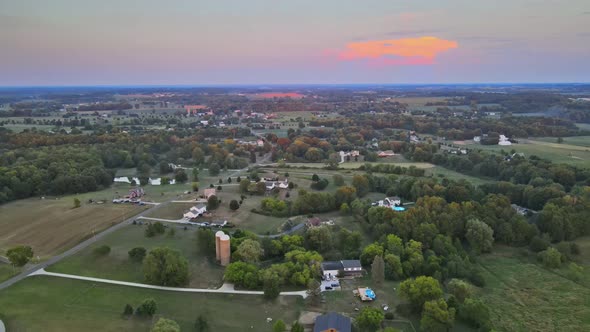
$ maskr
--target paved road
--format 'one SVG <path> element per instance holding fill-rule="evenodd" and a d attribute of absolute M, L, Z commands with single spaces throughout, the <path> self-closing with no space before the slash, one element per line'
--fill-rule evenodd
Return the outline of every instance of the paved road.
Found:
<path fill-rule="evenodd" d="M 10 264 L 10 261 L 8 260 L 9 259 L 3 256 L 0 256 L 0 262 L 7 264 Z"/>
<path fill-rule="evenodd" d="M 1 319 L 0 322 L 0 332 L 5 332 L 6 330 L 4 325 Z"/>
<path fill-rule="evenodd" d="M 154 206 L 109 228 L 84 241 L 64 252 L 51 258 L 46 261 L 36 264 L 26 266 L 24 271 L 17 275 L 1 283 L 0 284 L 0 290 L 8 287 L 22 280 L 33 273 L 56 263 L 65 258 L 77 253 L 85 248 L 101 239 L 105 236 L 118 230 L 130 224 L 137 218 L 157 210 L 171 203 L 175 199 L 171 199 Z M 271 154 L 267 153 L 257 164 L 258 165 L 265 162 L 270 158 Z M 233 177 L 251 167 L 251 166 L 245 168 L 234 172 L 229 176 Z"/>
<path fill-rule="evenodd" d="M 230 294 L 253 295 L 263 295 L 264 291 L 257 291 L 235 290 L 232 284 L 225 284 L 221 287 L 217 289 L 189 288 L 171 287 L 159 286 L 139 283 L 120 281 L 115 280 L 89 277 L 67 274 L 48 272 L 43 269 L 40 269 L 29 275 L 32 276 L 37 276 L 39 275 L 64 278 L 81 280 L 102 283 L 150 289 L 172 291 L 178 292 L 201 293 L 223 293 Z M 302 291 L 281 292 L 280 295 L 287 296 L 299 296 L 306 298 L 308 293 L 304 290 Z"/>

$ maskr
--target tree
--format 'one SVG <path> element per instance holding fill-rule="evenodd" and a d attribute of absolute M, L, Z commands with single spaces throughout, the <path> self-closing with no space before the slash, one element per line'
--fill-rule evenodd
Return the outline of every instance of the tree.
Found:
<path fill-rule="evenodd" d="M 355 320 L 355 322 L 360 331 L 365 331 L 370 332 L 375 331 L 379 329 L 384 318 L 384 314 L 380 309 L 372 307 L 365 307 L 361 309 Z"/>
<path fill-rule="evenodd" d="M 420 323 L 421 330 L 436 332 L 447 332 L 453 327 L 455 315 L 455 308 L 449 308 L 445 300 L 441 298 L 425 302 Z"/>
<path fill-rule="evenodd" d="M 192 186 L 191 184 L 192 191 L 197 192 L 199 191 L 199 186 L 198 182 L 192 182 Z"/>
<path fill-rule="evenodd" d="M 273 332 L 283 332 L 286 330 L 286 326 L 284 322 L 280 319 L 273 324 Z"/>
<path fill-rule="evenodd" d="M 363 197 L 368 193 L 370 188 L 368 178 L 362 175 L 354 175 L 352 181 L 352 186 L 356 188 L 356 193 L 358 197 Z"/>
<path fill-rule="evenodd" d="M 188 281 L 189 274 L 188 269 L 188 261 L 179 252 L 166 247 L 159 247 L 150 251 L 148 255 L 144 258 L 143 265 L 143 269 L 145 278 L 148 283 L 164 286 L 184 286 Z"/>
<path fill-rule="evenodd" d="M 313 279 L 311 280 L 310 280 L 307 286 L 307 294 L 311 304 L 316 305 L 320 303 L 321 297 L 321 285 L 318 280 Z"/>
<path fill-rule="evenodd" d="M 176 321 L 168 319 L 161 317 L 154 325 L 151 330 L 151 332 L 180 332 L 180 327 Z"/>
<path fill-rule="evenodd" d="M 207 210 L 213 210 L 217 209 L 219 205 L 219 201 L 216 195 L 213 195 L 209 197 L 207 201 Z"/>
<path fill-rule="evenodd" d="M 343 176 L 339 174 L 335 174 L 334 176 L 333 174 L 333 181 L 335 185 L 339 187 L 344 185 L 344 178 Z"/>
<path fill-rule="evenodd" d="M 156 313 L 157 309 L 157 305 L 156 301 L 152 298 L 147 298 L 149 299 L 146 299 L 138 306 L 136 310 L 136 314 L 141 316 L 143 315 L 148 316 L 152 316 Z"/>
<path fill-rule="evenodd" d="M 468 283 L 464 281 L 457 279 L 452 279 L 447 286 L 449 293 L 453 295 L 457 299 L 459 303 L 462 303 L 473 294 L 473 290 L 472 286 Z"/>
<path fill-rule="evenodd" d="M 123 315 L 127 317 L 133 314 L 133 308 L 130 304 L 126 304 L 124 308 Z"/>
<path fill-rule="evenodd" d="M 250 180 L 246 179 L 241 179 L 243 180 L 239 181 L 239 188 L 241 193 L 247 193 L 250 185 Z"/>
<path fill-rule="evenodd" d="M 325 253 L 332 249 L 333 245 L 333 238 L 332 233 L 329 227 L 325 226 L 320 226 L 308 229 L 305 233 L 305 239 L 308 249 L 315 250 L 321 253 Z"/>
<path fill-rule="evenodd" d="M 264 277 L 263 278 L 263 285 L 264 297 L 268 299 L 274 299 L 278 297 L 280 293 L 280 278 L 277 274 L 273 273 L 265 273 Z"/>
<path fill-rule="evenodd" d="M 316 182 L 320 180 L 319 176 L 318 175 L 314 173 L 312 176 L 312 181 Z"/>
<path fill-rule="evenodd" d="M 480 300 L 476 299 L 468 298 L 460 307 L 458 313 L 459 317 L 474 327 L 479 328 L 484 328 L 490 326 L 490 314 L 488 306 Z"/>
<path fill-rule="evenodd" d="M 403 272 L 403 268 L 400 257 L 396 255 L 392 254 L 386 254 L 384 258 L 385 268 L 385 277 L 389 280 L 400 280 L 404 276 Z"/>
<path fill-rule="evenodd" d="M 6 251 L 6 256 L 14 267 L 21 267 L 27 264 L 33 256 L 33 249 L 29 246 L 25 246 L 21 245 L 10 249 Z"/>
<path fill-rule="evenodd" d="M 562 254 L 556 249 L 552 247 L 549 248 L 539 253 L 538 252 L 538 257 L 541 261 L 545 267 L 555 269 L 555 268 L 559 268 L 562 262 Z"/>
<path fill-rule="evenodd" d="M 236 200 L 231 200 L 229 206 L 232 211 L 237 211 L 235 210 L 239 209 L 240 205 L 238 201 Z"/>
<path fill-rule="evenodd" d="M 206 228 L 200 228 L 196 231 L 197 243 L 200 253 L 211 256 L 215 254 L 215 236 L 214 232 L 210 229 Z"/>
<path fill-rule="evenodd" d="M 207 321 L 205 316 L 201 315 L 199 315 L 195 323 L 195 328 L 197 332 L 204 332 L 209 331 L 209 326 L 208 321 Z"/>
<path fill-rule="evenodd" d="M 94 254 L 98 256 L 105 256 L 109 254 L 111 250 L 110 246 L 106 245 L 103 245 L 98 247 L 93 250 Z"/>
<path fill-rule="evenodd" d="M 185 183 L 187 180 L 188 182 L 188 176 L 186 173 L 184 169 L 177 169 L 175 172 L 175 179 L 176 183 Z"/>
<path fill-rule="evenodd" d="M 414 311 L 419 312 L 423 307 L 425 302 L 438 299 L 438 298 L 442 297 L 443 293 L 442 289 L 439 283 L 435 278 L 427 276 L 420 276 L 414 279 L 410 279 L 406 280 L 400 284 L 400 295 L 404 298 L 409 301 Z"/>
<path fill-rule="evenodd" d="M 342 203 L 339 210 L 342 215 L 349 215 L 351 210 L 349 205 L 346 203 Z"/>
<path fill-rule="evenodd" d="M 371 273 L 372 279 L 375 284 L 380 285 L 383 283 L 385 274 L 385 270 L 383 257 L 379 255 L 375 256 L 375 257 L 371 266 Z"/>
<path fill-rule="evenodd" d="M 144 258 L 146 255 L 146 249 L 142 247 L 136 247 L 130 250 L 129 250 L 128 254 L 130 259 L 137 262 L 141 262 Z"/>
<path fill-rule="evenodd" d="M 471 219 L 467 221 L 466 228 L 466 238 L 470 244 L 472 249 L 478 254 L 491 251 L 494 240 L 493 236 L 493 232 L 492 228 L 485 223 L 477 219 Z"/>
<path fill-rule="evenodd" d="M 192 181 L 194 182 L 198 182 L 199 180 L 199 171 L 195 166 L 192 170 Z"/>
<path fill-rule="evenodd" d="M 237 247 L 235 256 L 242 261 L 250 263 L 258 262 L 263 254 L 263 250 L 261 246 L 260 242 L 250 239 L 246 239 Z"/>
<path fill-rule="evenodd" d="M 78 198 L 74 198 L 74 208 L 79 208 L 81 205 L 81 203 L 79 199 Z"/>
<path fill-rule="evenodd" d="M 290 332 L 304 332 L 304 327 L 297 321 L 296 321 L 292 324 Z"/>
<path fill-rule="evenodd" d="M 209 165 L 209 175 L 211 176 L 215 176 L 219 175 L 220 171 L 220 167 L 217 163 L 213 163 Z"/>
<path fill-rule="evenodd" d="M 360 256 L 360 260 L 363 266 L 367 266 L 373 262 L 375 256 L 382 256 L 384 251 L 382 246 L 376 242 L 365 247 L 362 252 Z"/>

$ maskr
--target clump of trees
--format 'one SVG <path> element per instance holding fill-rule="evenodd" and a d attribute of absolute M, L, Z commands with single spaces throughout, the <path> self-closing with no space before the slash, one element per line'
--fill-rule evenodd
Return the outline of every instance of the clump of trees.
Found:
<path fill-rule="evenodd" d="M 157 285 L 164 286 L 183 286 L 187 284 L 189 276 L 188 265 L 188 261 L 179 252 L 166 247 L 160 247 L 152 250 L 146 255 L 143 261 L 143 270 L 146 282 Z"/>
<path fill-rule="evenodd" d="M 25 265 L 32 259 L 33 255 L 33 250 L 30 246 L 26 246 L 20 245 L 22 246 L 17 246 L 7 250 L 6 252 L 6 256 L 14 267 L 21 267 Z"/>

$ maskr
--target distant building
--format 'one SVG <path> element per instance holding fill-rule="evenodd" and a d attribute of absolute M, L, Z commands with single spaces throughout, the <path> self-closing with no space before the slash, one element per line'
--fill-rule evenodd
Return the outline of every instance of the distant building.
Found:
<path fill-rule="evenodd" d="M 342 273 L 346 276 L 354 276 L 359 275 L 363 272 L 362 266 L 359 260 L 342 260 L 340 261 L 326 261 L 321 264 L 322 275 L 327 278 L 336 276 Z"/>
<path fill-rule="evenodd" d="M 481 140 L 481 136 L 474 136 L 473 139 L 473 141 L 479 143 Z"/>
<path fill-rule="evenodd" d="M 214 188 L 206 188 L 208 189 L 204 189 L 204 193 L 203 196 L 207 199 L 208 199 L 212 196 L 216 196 L 216 189 Z"/>
<path fill-rule="evenodd" d="M 316 227 L 320 226 L 322 224 L 322 220 L 318 217 L 311 217 L 313 218 L 308 218 L 306 222 L 306 226 L 309 228 Z"/>
<path fill-rule="evenodd" d="M 500 135 L 498 145 L 507 146 L 512 145 L 512 144 L 508 138 L 504 135 Z"/>
<path fill-rule="evenodd" d="M 317 317 L 314 325 L 313 332 L 351 332 L 352 327 L 351 318 L 347 317 L 334 312 L 331 312 Z"/>
<path fill-rule="evenodd" d="M 395 156 L 395 154 L 393 150 L 387 150 L 385 151 L 379 151 L 378 153 L 378 157 L 382 158 L 386 157 Z"/>
<path fill-rule="evenodd" d="M 387 197 L 382 200 L 380 200 L 375 203 L 372 205 L 384 207 L 389 207 L 400 206 L 401 204 L 401 198 L 397 196 L 393 196 L 391 197 Z"/>
<path fill-rule="evenodd" d="M 197 218 L 201 216 L 208 211 L 205 205 L 197 205 L 192 207 L 191 207 L 187 213 L 183 214 L 184 219 L 189 219 L 189 220 Z"/>
<path fill-rule="evenodd" d="M 187 115 L 194 115 L 201 111 L 209 109 L 208 108 L 208 107 L 204 105 L 185 105 L 185 110 L 186 108 Z"/>
<path fill-rule="evenodd" d="M 130 184 L 131 182 L 128 177 L 115 177 L 113 181 L 113 182 L 118 183 L 125 183 Z"/>

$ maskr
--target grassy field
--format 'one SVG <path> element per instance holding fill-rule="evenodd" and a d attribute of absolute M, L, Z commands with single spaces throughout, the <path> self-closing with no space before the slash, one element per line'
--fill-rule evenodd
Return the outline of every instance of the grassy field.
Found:
<path fill-rule="evenodd" d="M 487 145 L 470 145 L 469 148 L 480 149 L 486 151 L 500 152 L 502 151 L 509 152 L 514 149 L 517 152 L 522 152 L 528 157 L 532 155 L 548 159 L 556 163 L 564 163 L 585 168 L 590 168 L 590 148 L 587 148 L 576 145 L 566 144 L 561 144 L 538 141 L 530 140 L 532 141 L 524 140 L 521 144 L 516 144 L 509 146 Z"/>
<path fill-rule="evenodd" d="M 414 166 L 418 168 L 422 168 L 425 169 L 434 167 L 434 165 L 430 163 L 424 162 L 393 162 L 381 161 L 383 162 L 367 163 L 370 164 L 380 164 L 382 163 L 393 164 L 397 166 L 406 167 Z M 324 168 L 326 165 L 323 163 L 288 163 L 288 165 L 295 168 L 297 167 L 320 168 Z M 357 169 L 361 166 L 367 164 L 366 162 L 344 162 L 346 163 L 339 164 L 339 168 L 346 169 Z"/>
<path fill-rule="evenodd" d="M 590 130 L 590 124 L 586 123 L 576 123 L 576 126 L 581 129 L 586 130 Z"/>
<path fill-rule="evenodd" d="M 551 146 L 557 147 L 561 147 L 565 146 L 572 149 L 572 146 L 590 147 L 590 136 L 574 136 L 572 137 L 568 137 L 562 138 L 563 140 L 562 144 L 557 144 L 555 137 L 543 137 L 533 139 L 537 141 L 549 143 L 555 143 Z M 586 150 L 585 148 L 580 150 Z"/>
<path fill-rule="evenodd" d="M 146 208 L 126 204 L 116 205 L 109 202 L 102 204 L 92 204 L 86 203 L 90 197 L 102 197 L 100 192 L 71 196 L 67 196 L 59 199 L 49 198 L 43 200 L 36 198 L 21 200 L 4 204 L 0 208 L 0 252 L 16 245 L 28 245 L 32 247 L 36 256 L 43 258 L 60 253 L 89 237 L 94 233 L 99 232 L 136 214 Z M 81 208 L 73 209 L 73 197 L 78 197 L 82 203 Z"/>
<path fill-rule="evenodd" d="M 274 301 L 266 301 L 260 296 L 242 295 L 181 293 L 151 290 L 47 277 L 32 277 L 0 292 L 0 306 L 8 332 L 32 331 L 147 331 L 158 318 L 164 317 L 178 321 L 182 331 L 193 331 L 196 318 L 200 315 L 205 316 L 212 331 L 230 332 L 235 331 L 271 331 L 271 325 L 266 322 L 266 318 L 281 319 L 290 323 L 296 319 L 302 305 L 302 300 L 297 297 L 281 297 Z M 125 304 L 131 304 L 134 308 L 146 298 L 154 298 L 158 306 L 156 316 L 151 319 L 134 318 L 127 319 L 120 317 Z"/>
<path fill-rule="evenodd" d="M 176 232 L 173 237 L 167 234 L 157 236 L 152 238 L 144 237 L 145 226 L 135 225 L 129 225 L 113 233 L 77 254 L 66 259 L 49 268 L 50 271 L 72 274 L 136 282 L 144 282 L 144 278 L 141 263 L 132 263 L 128 257 L 128 251 L 135 247 L 143 247 L 149 250 L 156 247 L 169 247 L 179 251 L 189 260 L 189 269 L 191 276 L 189 287 L 200 288 L 218 288 L 222 283 L 224 269 L 212 262 L 206 257 L 198 253 L 195 232 L 195 228 L 190 228 L 186 231 L 180 226 L 173 226 Z M 102 257 L 97 257 L 93 252 L 94 248 L 103 245 L 111 246 L 111 251 L 109 255 Z"/>
<path fill-rule="evenodd" d="M 4 281 L 19 273 L 20 269 L 19 268 L 15 268 L 11 265 L 0 262 L 0 282 Z"/>
<path fill-rule="evenodd" d="M 426 174 L 427 176 L 431 175 L 439 179 L 439 175 L 443 175 L 443 176 L 453 180 L 461 180 L 463 179 L 468 181 L 474 185 L 479 185 L 491 182 L 494 180 L 489 180 L 476 177 L 464 174 L 439 166 L 434 167 L 426 170 Z"/>
<path fill-rule="evenodd" d="M 486 286 L 480 291 L 480 295 L 490 308 L 494 328 L 499 331 L 586 331 L 590 329 L 590 288 L 582 285 L 565 278 L 555 271 L 546 269 L 534 262 L 534 258 L 528 257 L 519 257 L 516 249 L 510 248 L 496 247 L 493 253 L 482 257 L 481 264 L 485 271 Z"/>

